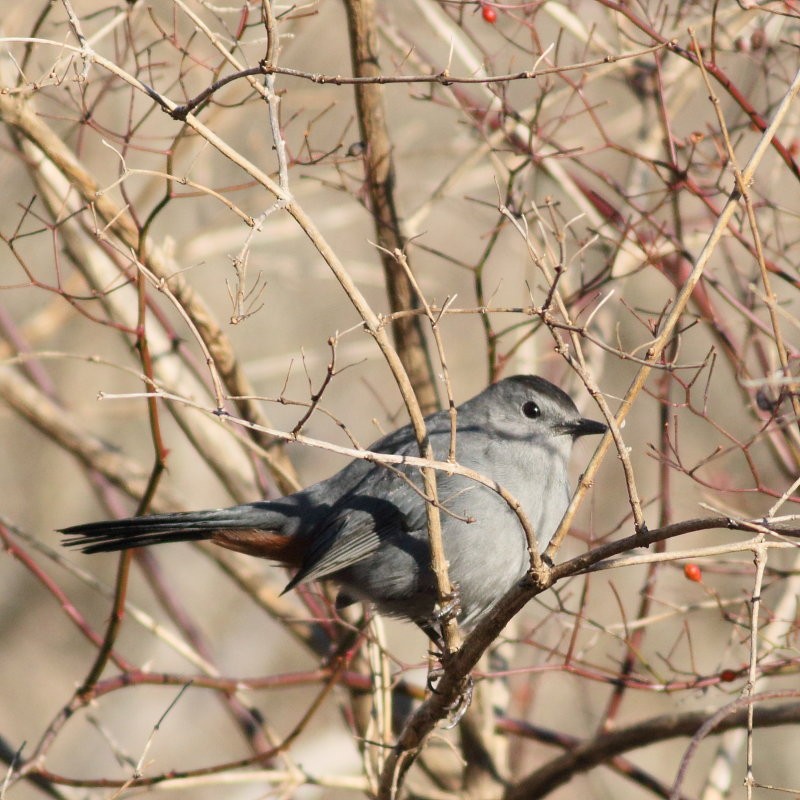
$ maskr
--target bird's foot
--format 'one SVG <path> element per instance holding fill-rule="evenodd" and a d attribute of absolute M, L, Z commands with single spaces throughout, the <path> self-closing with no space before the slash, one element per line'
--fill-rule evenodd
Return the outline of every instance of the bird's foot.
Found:
<path fill-rule="evenodd" d="M 433 616 L 433 620 L 438 623 L 442 623 L 458 617 L 461 612 L 461 591 L 458 583 L 452 582 L 452 592 L 442 598 L 442 603 L 438 604 L 434 609 Z"/>
<path fill-rule="evenodd" d="M 459 688 L 459 693 L 453 701 L 448 707 L 448 714 L 447 723 L 443 726 L 447 729 L 451 729 L 458 725 L 472 702 L 474 691 L 474 682 L 471 675 L 467 675 Z"/>
<path fill-rule="evenodd" d="M 447 717 L 448 721 L 444 728 L 449 729 L 455 727 L 460 721 L 471 704 L 474 691 L 474 682 L 471 675 L 467 675 L 463 680 L 454 699 L 447 707 Z M 434 694 L 442 694 L 436 686 L 446 672 L 445 655 L 441 652 L 431 654 L 439 663 L 431 667 L 428 672 L 426 684 L 428 691 Z"/>

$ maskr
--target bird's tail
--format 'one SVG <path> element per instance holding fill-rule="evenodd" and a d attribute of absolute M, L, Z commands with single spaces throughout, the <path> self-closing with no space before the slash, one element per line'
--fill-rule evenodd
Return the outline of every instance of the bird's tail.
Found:
<path fill-rule="evenodd" d="M 65 537 L 64 544 L 87 553 L 111 552 L 165 543 L 210 540 L 223 547 L 289 565 L 298 565 L 303 553 L 299 536 L 280 533 L 286 518 L 280 513 L 270 510 L 267 503 L 262 503 L 215 510 L 162 514 L 96 522 L 69 527 L 61 530 Z"/>

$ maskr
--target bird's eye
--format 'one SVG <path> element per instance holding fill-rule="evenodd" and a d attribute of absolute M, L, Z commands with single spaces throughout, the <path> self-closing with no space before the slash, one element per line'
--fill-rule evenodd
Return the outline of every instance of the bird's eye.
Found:
<path fill-rule="evenodd" d="M 522 413 L 527 417 L 531 419 L 538 418 L 541 414 L 539 406 L 533 401 L 526 401 L 522 407 Z"/>

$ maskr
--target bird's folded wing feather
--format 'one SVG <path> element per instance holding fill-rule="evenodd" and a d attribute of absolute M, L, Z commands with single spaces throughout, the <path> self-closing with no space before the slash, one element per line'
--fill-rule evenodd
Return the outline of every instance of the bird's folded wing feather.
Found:
<path fill-rule="evenodd" d="M 322 578 L 358 563 L 382 547 L 393 544 L 402 547 L 402 537 L 420 538 L 426 529 L 426 517 L 425 502 L 419 488 L 421 481 L 417 473 L 406 475 L 416 485 L 417 491 L 405 479 L 388 470 L 377 486 L 376 494 L 368 497 L 355 491 L 338 502 L 323 527 L 315 531 L 301 569 L 287 587 L 287 591 L 300 583 Z M 458 477 L 440 474 L 437 481 L 440 501 L 443 506 L 464 495 L 477 485 Z M 447 526 L 451 519 L 445 512 L 442 525 Z"/>

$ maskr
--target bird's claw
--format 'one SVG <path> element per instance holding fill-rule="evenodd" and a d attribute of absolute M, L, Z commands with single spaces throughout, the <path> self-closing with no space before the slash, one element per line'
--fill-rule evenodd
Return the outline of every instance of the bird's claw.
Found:
<path fill-rule="evenodd" d="M 437 604 L 433 613 L 433 618 L 436 622 L 441 623 L 457 617 L 461 612 L 461 593 L 459 583 L 452 582 L 452 590 L 449 595 L 443 596 L 441 604 Z"/>
<path fill-rule="evenodd" d="M 474 681 L 471 675 L 467 675 L 464 679 L 455 698 L 447 708 L 448 722 L 443 726 L 447 729 L 451 729 L 459 723 L 470 706 L 474 691 Z M 428 672 L 426 684 L 428 691 L 434 694 L 441 694 L 435 684 L 445 675 L 445 667 L 441 664 L 431 668 Z"/>
<path fill-rule="evenodd" d="M 434 684 L 443 676 L 445 671 L 443 666 L 441 665 L 429 668 L 426 680 L 426 687 L 428 691 L 434 694 L 439 694 Z M 439 660 L 442 654 L 437 654 L 433 656 Z"/>
<path fill-rule="evenodd" d="M 471 675 L 467 675 L 460 688 L 457 696 L 448 708 L 448 720 L 444 727 L 446 729 L 451 729 L 458 725 L 472 702 L 474 691 L 474 682 Z"/>

